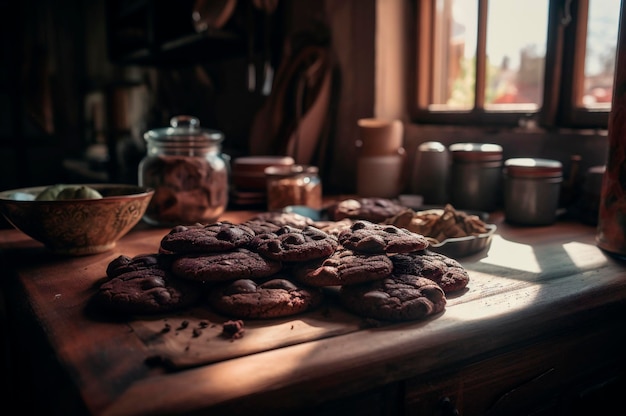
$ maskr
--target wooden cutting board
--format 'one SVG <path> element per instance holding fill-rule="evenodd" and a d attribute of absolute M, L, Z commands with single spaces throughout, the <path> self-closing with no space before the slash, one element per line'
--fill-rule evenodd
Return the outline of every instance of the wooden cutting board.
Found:
<path fill-rule="evenodd" d="M 232 319 L 219 315 L 205 307 L 197 307 L 175 315 L 169 315 L 153 318 L 144 318 L 130 322 L 130 326 L 151 353 L 149 364 L 162 365 L 171 370 L 187 368 L 226 360 L 242 356 L 357 331 L 372 324 L 365 320 L 342 309 L 334 303 L 331 295 L 330 299 L 314 310 L 300 315 L 277 319 L 243 320 L 244 329 L 243 336 L 236 338 L 223 331 L 223 323 Z"/>

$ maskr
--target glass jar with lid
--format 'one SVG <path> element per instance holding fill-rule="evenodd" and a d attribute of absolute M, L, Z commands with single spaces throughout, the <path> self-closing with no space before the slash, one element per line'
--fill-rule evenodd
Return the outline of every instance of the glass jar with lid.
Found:
<path fill-rule="evenodd" d="M 143 135 L 147 145 L 147 153 L 140 163 L 138 175 L 140 185 L 153 188 L 155 192 L 143 219 L 151 225 L 162 226 L 189 225 L 199 223 L 206 224 L 216 221 L 225 210 L 228 202 L 229 164 L 229 157 L 222 153 L 221 145 L 224 139 L 224 134 L 217 130 L 201 128 L 199 120 L 191 116 L 182 115 L 171 118 L 169 127 L 150 130 Z"/>
<path fill-rule="evenodd" d="M 278 210 L 291 205 L 305 206 L 315 209 L 320 209 L 322 204 L 322 186 L 317 167 L 305 165 L 292 165 L 290 166 L 271 166 L 265 168 L 267 191 L 267 202 L 269 211 Z"/>

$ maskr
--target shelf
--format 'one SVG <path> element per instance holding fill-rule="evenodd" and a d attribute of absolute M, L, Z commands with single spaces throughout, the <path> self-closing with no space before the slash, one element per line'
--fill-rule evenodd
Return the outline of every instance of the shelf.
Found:
<path fill-rule="evenodd" d="M 119 0 L 107 0 L 108 57 L 113 63 L 123 65 L 128 64 L 158 66 L 177 66 L 209 62 L 243 56 L 247 53 L 247 29 L 241 22 L 250 6 L 246 3 L 239 3 L 230 20 L 223 27 L 199 33 L 195 30 L 191 17 L 193 8 L 193 1 L 185 0 L 175 3 L 158 0 L 152 1 L 138 0 L 128 4 Z"/>
<path fill-rule="evenodd" d="M 147 48 L 138 49 L 125 54 L 111 57 L 112 61 L 121 64 L 154 65 L 164 66 L 199 63 L 213 61 L 217 59 L 226 59 L 242 55 L 245 51 L 246 46 L 243 38 L 231 33 L 220 31 L 213 31 L 209 33 L 200 33 L 187 35 L 167 42 L 151 50 Z"/>

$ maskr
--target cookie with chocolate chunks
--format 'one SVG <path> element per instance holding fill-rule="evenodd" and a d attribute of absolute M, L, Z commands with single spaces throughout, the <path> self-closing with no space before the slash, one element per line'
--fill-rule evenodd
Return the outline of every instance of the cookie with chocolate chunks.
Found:
<path fill-rule="evenodd" d="M 256 235 L 268 233 L 275 232 L 279 230 L 281 226 L 271 222 L 264 220 L 260 218 L 253 218 L 241 223 L 245 226 L 251 229 Z"/>
<path fill-rule="evenodd" d="M 196 303 L 203 294 L 203 290 L 198 284 L 177 278 L 167 270 L 160 268 L 151 268 L 123 273 L 101 284 L 94 297 L 95 303 L 112 312 L 131 315 L 154 314 L 174 311 L 188 307 Z"/>
<path fill-rule="evenodd" d="M 390 275 L 393 269 L 393 264 L 390 259 L 386 254 L 360 254 L 342 247 L 339 247 L 333 254 L 328 257 L 307 262 L 293 264 L 292 271 L 295 279 L 305 284 L 318 287 L 344 285 L 360 283 L 368 281 L 381 279 Z"/>
<path fill-rule="evenodd" d="M 177 226 L 171 229 L 170 232 L 163 237 L 160 243 L 160 251 L 170 253 L 197 253 L 218 252 L 230 250 L 247 245 L 255 234 L 254 231 L 242 224 L 236 224 L 226 221 L 222 221 L 200 226 Z"/>
<path fill-rule="evenodd" d="M 257 252 L 266 257 L 284 262 L 291 262 L 306 261 L 329 256 L 333 253 L 338 246 L 337 238 L 326 233 L 312 226 L 308 226 L 303 229 L 287 226 L 283 226 L 277 231 L 258 235 L 253 238 L 249 245 L 250 249 Z"/>
<path fill-rule="evenodd" d="M 224 252 L 187 254 L 179 256 L 172 261 L 171 269 L 174 274 L 181 278 L 206 282 L 214 282 L 239 279 L 244 278 L 255 279 L 267 277 L 279 272 L 282 268 L 282 262 L 270 259 L 250 250 L 243 248 L 238 248 L 233 250 Z"/>
<path fill-rule="evenodd" d="M 386 224 L 378 224 L 363 220 L 359 220 L 352 224 L 350 228 L 342 231 L 339 235 L 338 239 L 340 244 L 344 247 L 362 253 L 404 253 L 418 251 L 427 248 L 429 244 L 427 239 L 422 235 L 411 232 L 406 229 Z"/>
<path fill-rule="evenodd" d="M 209 294 L 209 306 L 216 311 L 230 317 L 246 319 L 263 319 L 276 318 L 295 315 L 309 310 L 319 305 L 323 299 L 323 292 L 318 288 L 305 287 L 297 284 L 279 274 L 263 282 L 258 282 L 248 279 L 242 279 L 215 286 Z"/>
<path fill-rule="evenodd" d="M 109 262 L 106 269 L 106 273 L 109 278 L 112 278 L 128 272 L 163 267 L 167 267 L 167 256 L 157 253 L 149 253 L 145 254 L 140 254 L 133 257 L 122 254 Z"/>
<path fill-rule="evenodd" d="M 308 226 L 314 225 L 314 221 L 310 218 L 294 212 L 274 211 L 266 211 L 258 214 L 249 220 L 247 221 L 263 221 L 279 226 L 277 227 L 288 226 L 296 228 L 303 229 Z"/>
<path fill-rule="evenodd" d="M 439 253 L 437 253 L 427 250 L 419 252 L 397 254 L 390 256 L 393 266 L 393 273 L 398 274 L 405 274 L 428 278 L 438 284 L 444 291 L 447 294 L 459 291 L 463 289 L 468 285 L 470 278 L 466 269 L 456 260 Z"/>
<path fill-rule="evenodd" d="M 447 300 L 443 291 L 436 283 L 428 279 L 411 275 L 398 275 L 392 274 L 390 277 L 356 285 L 342 286 L 339 293 L 342 304 L 349 310 L 363 317 L 387 321 L 401 321 L 420 320 L 442 312 L 445 308 Z"/>
<path fill-rule="evenodd" d="M 398 214 L 406 210 L 406 206 L 401 205 L 390 199 L 374 197 L 361 197 L 359 198 L 345 199 L 329 207 L 327 211 L 331 219 L 337 221 L 346 218 L 357 220 L 361 219 L 376 223 L 381 222 Z"/>

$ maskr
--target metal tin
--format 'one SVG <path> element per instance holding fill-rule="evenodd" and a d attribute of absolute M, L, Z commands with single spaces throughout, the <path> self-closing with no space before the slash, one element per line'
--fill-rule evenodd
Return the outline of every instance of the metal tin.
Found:
<path fill-rule="evenodd" d="M 225 210 L 228 202 L 229 157 L 221 152 L 221 144 L 224 139 L 223 133 L 217 130 L 202 129 L 197 118 L 189 116 L 177 116 L 170 120 L 171 127 L 150 130 L 143 135 L 147 145 L 147 153 L 139 165 L 139 185 L 155 188 L 155 193 L 143 218 L 149 224 L 163 226 L 188 225 L 198 223 L 208 223 L 216 221 Z"/>
<path fill-rule="evenodd" d="M 548 225 L 554 223 L 556 219 L 561 186 L 563 179 L 561 162 L 554 160 L 535 158 L 515 158 L 504 161 L 504 199 L 505 217 L 508 222 L 523 225 Z"/>
<path fill-rule="evenodd" d="M 452 158 L 450 185 L 450 202 L 455 208 L 476 210 L 492 212 L 496 209 L 500 200 L 502 177 L 502 147 L 496 144 L 470 143 L 456 143 L 449 147 Z"/>
<path fill-rule="evenodd" d="M 316 209 L 320 209 L 322 204 L 322 186 L 317 167 L 304 165 L 293 165 L 289 166 L 272 166 L 265 168 L 266 179 L 267 183 L 267 202 L 269 211 L 278 210 L 288 206 L 305 206 Z"/>
<path fill-rule="evenodd" d="M 440 142 L 429 141 L 420 144 L 417 149 L 410 177 L 410 190 L 413 194 L 422 195 L 424 204 L 438 205 L 442 205 L 448 202 L 449 153 L 446 147 Z"/>

